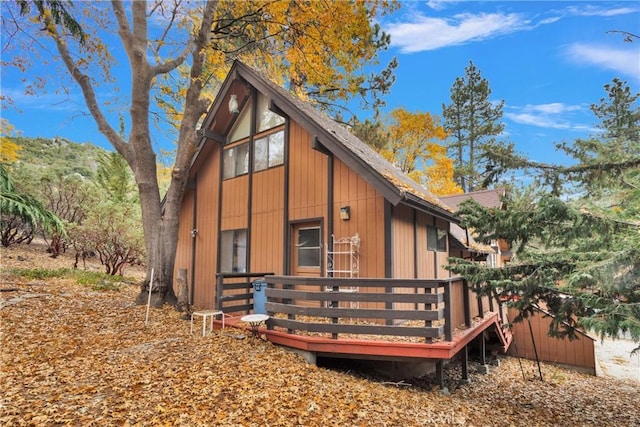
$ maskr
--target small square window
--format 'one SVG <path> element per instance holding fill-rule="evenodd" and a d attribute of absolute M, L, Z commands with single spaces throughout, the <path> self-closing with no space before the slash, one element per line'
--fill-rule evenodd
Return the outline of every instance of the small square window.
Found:
<path fill-rule="evenodd" d="M 427 226 L 427 249 L 431 251 L 446 252 L 447 248 L 447 231 L 431 226 Z"/>
<path fill-rule="evenodd" d="M 284 131 L 282 130 L 255 140 L 254 143 L 254 170 L 256 172 L 280 165 L 284 163 Z"/>
<path fill-rule="evenodd" d="M 249 143 L 244 143 L 224 150 L 223 153 L 224 158 L 223 161 L 223 179 L 227 179 L 248 173 L 249 151 Z"/>

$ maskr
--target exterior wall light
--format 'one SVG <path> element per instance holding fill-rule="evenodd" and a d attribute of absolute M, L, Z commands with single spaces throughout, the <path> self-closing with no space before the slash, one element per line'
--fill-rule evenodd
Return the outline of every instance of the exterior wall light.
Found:
<path fill-rule="evenodd" d="M 350 218 L 350 206 L 345 206 L 340 208 L 340 218 L 343 220 L 349 220 Z"/>

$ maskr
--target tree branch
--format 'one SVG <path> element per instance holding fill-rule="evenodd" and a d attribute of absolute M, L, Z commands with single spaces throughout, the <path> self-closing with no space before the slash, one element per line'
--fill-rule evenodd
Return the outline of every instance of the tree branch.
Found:
<path fill-rule="evenodd" d="M 103 133 L 118 152 L 125 156 L 129 154 L 130 148 L 121 138 L 118 134 L 109 124 L 98 104 L 96 95 L 88 75 L 84 74 L 74 62 L 66 44 L 52 20 L 50 14 L 44 14 L 44 21 L 47 31 L 55 41 L 58 50 L 65 65 L 69 72 L 79 85 L 82 91 L 88 109 L 98 125 L 99 130 Z"/>

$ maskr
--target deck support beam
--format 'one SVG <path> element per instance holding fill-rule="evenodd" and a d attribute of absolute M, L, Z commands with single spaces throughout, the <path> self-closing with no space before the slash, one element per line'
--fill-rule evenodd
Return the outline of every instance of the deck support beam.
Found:
<path fill-rule="evenodd" d="M 480 334 L 479 338 L 481 339 L 481 365 L 479 368 L 479 372 L 483 374 L 489 374 L 489 368 L 486 361 L 486 342 L 485 333 L 484 331 Z"/>
<path fill-rule="evenodd" d="M 465 383 L 469 381 L 469 371 L 468 366 L 469 368 L 468 359 L 468 345 L 465 345 L 463 351 L 461 352 L 462 362 L 462 379 Z"/>
<path fill-rule="evenodd" d="M 436 363 L 436 381 L 440 388 L 441 389 L 445 389 L 444 382 L 443 363 L 443 359 L 439 359 Z"/>

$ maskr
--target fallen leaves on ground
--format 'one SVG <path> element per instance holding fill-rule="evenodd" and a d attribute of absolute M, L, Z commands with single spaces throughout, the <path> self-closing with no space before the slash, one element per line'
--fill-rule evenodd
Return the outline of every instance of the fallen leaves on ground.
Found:
<path fill-rule="evenodd" d="M 517 359 L 504 358 L 501 366 L 492 368 L 489 375 L 472 374 L 471 384 L 461 386 L 447 396 L 434 389 L 396 386 L 310 365 L 294 354 L 262 340 L 249 337 L 236 339 L 240 331 L 229 328 L 202 338 L 199 323 L 190 336 L 188 321 L 180 320 L 180 313 L 169 307 L 151 310 L 149 323 L 145 326 L 146 306 L 132 305 L 138 287 L 126 286 L 118 292 L 109 291 L 97 292 L 68 280 L 54 279 L 32 284 L 4 276 L 2 287 L 14 289 L 0 294 L 2 300 L 36 294 L 0 309 L 2 344 L 0 359 L 0 425 L 102 425 L 270 426 L 291 425 L 314 426 L 523 425 L 610 425 L 623 426 L 638 425 L 639 390 L 637 384 L 606 378 L 597 378 L 544 364 L 545 383 L 534 380 L 535 368 L 531 361 L 523 361 L 526 380 L 522 376 Z"/>

